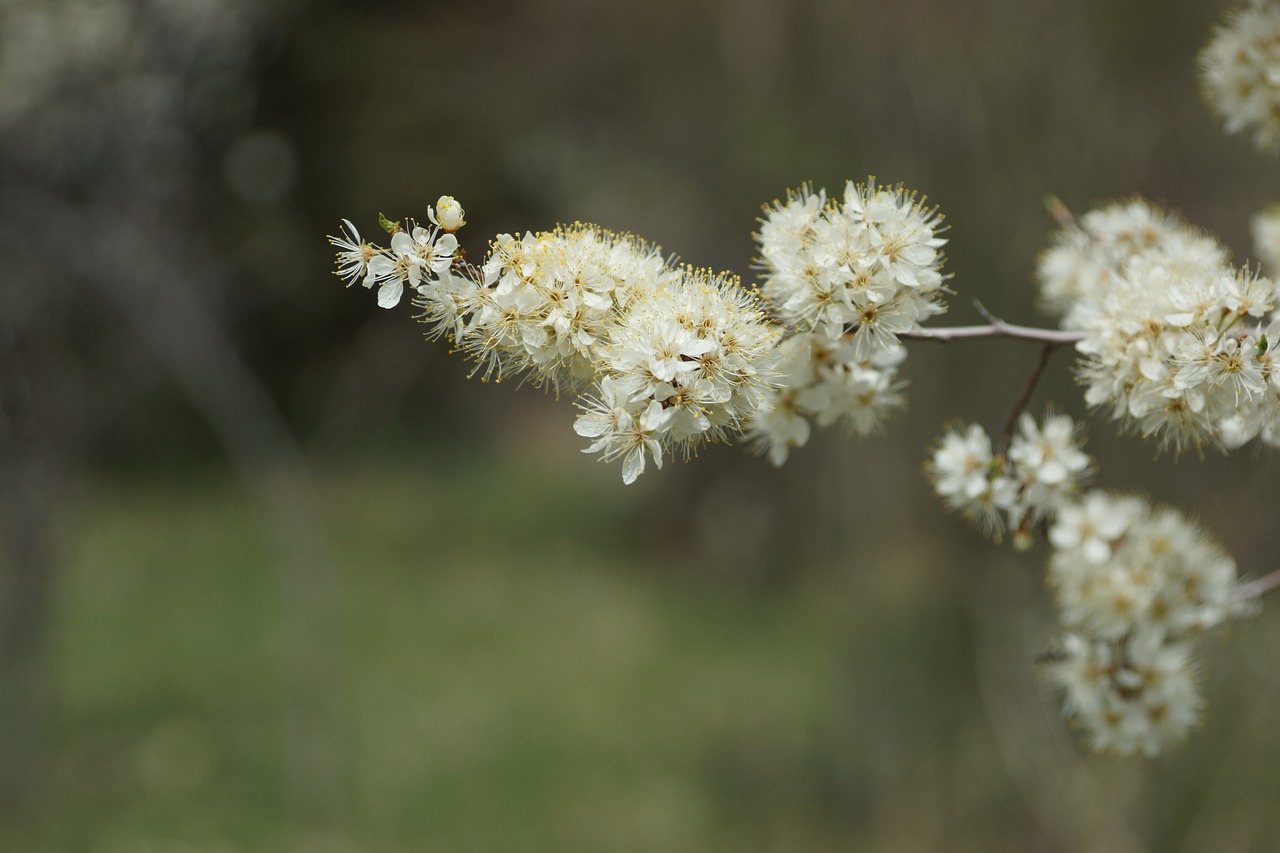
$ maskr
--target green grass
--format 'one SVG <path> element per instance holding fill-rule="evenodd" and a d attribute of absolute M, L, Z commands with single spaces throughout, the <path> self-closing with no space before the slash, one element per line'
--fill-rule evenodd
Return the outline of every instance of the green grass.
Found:
<path fill-rule="evenodd" d="M 213 478 L 186 485 L 104 483 L 94 490 L 71 530 L 53 629 L 53 715 L 47 730 L 50 765 L 30 810 L 4 821 L 3 849 L 275 849 L 329 844 L 337 849 L 703 849 L 734 844 L 737 832 L 716 789 L 720 776 L 760 772 L 741 761 L 796 763 L 795 751 L 814 750 L 835 712 L 837 669 L 825 627 L 796 608 L 718 583 L 672 580 L 626 552 L 627 499 L 609 478 L 594 493 L 541 472 L 472 467 L 453 471 L 346 471 L 323 478 L 319 501 L 337 584 L 329 600 L 288 602 L 257 510 L 235 485 Z M 305 668 L 318 673 L 329 722 L 319 760 L 290 753 L 290 728 L 317 729 L 291 698 L 291 627 L 306 626 L 308 606 L 338 617 L 324 625 Z M 292 760 L 336 777 L 319 810 L 297 812 L 288 791 Z"/>
<path fill-rule="evenodd" d="M 858 566 L 797 566 L 788 584 L 748 583 L 728 569 L 688 572 L 694 558 L 637 526 L 654 496 L 618 488 L 609 469 L 585 481 L 551 467 L 489 459 L 416 467 L 377 464 L 326 472 L 317 483 L 317 504 L 329 561 L 283 579 L 262 511 L 235 483 L 211 476 L 180 483 L 99 482 L 68 521 L 51 639 L 49 712 L 25 802 L 0 814 L 0 849 L 18 851 L 403 851 L 1025 849 L 1053 836 L 1007 771 L 980 694 L 971 622 L 952 585 L 937 585 L 955 565 L 931 568 L 927 535 Z M 1102 791 L 1145 791 L 1125 807 L 1159 841 L 1179 836 L 1188 819 L 1164 817 L 1162 802 L 1176 803 L 1182 815 L 1209 796 L 1199 778 L 1231 741 L 1231 717 L 1262 688 L 1210 683 L 1210 732 L 1162 766 L 1093 764 Z M 1039 701 L 1026 651 L 1011 650 L 1012 672 L 1029 685 L 1017 712 L 1043 715 L 1058 732 L 1053 703 Z M 1217 796 L 1215 809 L 1239 809 L 1239 800 Z M 1252 778 L 1266 778 L 1265 749 Z"/>

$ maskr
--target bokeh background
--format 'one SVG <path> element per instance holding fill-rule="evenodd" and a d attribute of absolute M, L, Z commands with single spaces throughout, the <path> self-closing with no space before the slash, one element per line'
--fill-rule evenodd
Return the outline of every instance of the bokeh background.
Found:
<path fill-rule="evenodd" d="M 1014 342 L 911 346 L 909 407 L 870 441 L 821 433 L 781 471 L 733 446 L 621 486 L 617 470 L 582 454 L 572 407 L 528 387 L 480 386 L 442 344 L 425 344 L 407 311 L 381 312 L 368 292 L 340 287 L 325 238 L 347 216 L 372 235 L 378 214 L 418 216 L 443 192 L 467 206 L 463 243 L 476 256 L 492 234 L 579 219 L 641 234 L 690 263 L 749 274 L 758 207 L 806 179 L 834 189 L 870 174 L 924 191 L 950 220 L 951 323 L 976 322 L 972 297 L 1013 322 L 1038 322 L 1031 270 L 1051 228 L 1042 199 L 1054 192 L 1075 210 L 1136 192 L 1171 205 L 1249 257 L 1248 215 L 1280 195 L 1276 161 L 1221 133 L 1198 97 L 1193 60 L 1225 6 L 1210 0 L 985 0 L 981 3 L 760 0 L 353 2 L 286 0 L 0 0 L 0 849 L 8 851 L 199 851 L 1273 850 L 1280 841 L 1280 619 L 1268 613 L 1209 642 L 1201 676 L 1210 711 L 1192 740 L 1156 762 L 1091 758 L 1076 744 L 1032 663 L 1052 630 L 1039 550 L 1021 556 L 985 543 L 937 506 L 920 474 L 927 442 L 957 418 L 998 426 L 1038 353 Z M 1276 461 L 1255 451 L 1171 460 L 1094 417 L 1090 444 L 1106 487 L 1144 491 L 1202 518 L 1253 575 L 1275 567 Z M 1086 416 L 1064 352 L 1034 401 Z"/>

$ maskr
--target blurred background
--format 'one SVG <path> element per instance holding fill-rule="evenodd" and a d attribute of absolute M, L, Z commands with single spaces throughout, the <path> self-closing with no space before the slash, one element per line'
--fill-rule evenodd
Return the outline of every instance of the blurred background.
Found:
<path fill-rule="evenodd" d="M 1073 739 L 1032 663 L 1052 632 L 1040 550 L 1022 556 L 986 543 L 936 504 L 920 474 L 927 443 L 958 418 L 997 428 L 1039 353 L 1015 342 L 911 346 L 909 406 L 871 441 L 821 433 L 781 471 L 733 446 L 621 486 L 618 470 L 582 454 L 572 407 L 530 388 L 480 386 L 442 343 L 425 344 L 408 311 L 381 312 L 369 292 L 340 287 L 325 238 L 348 216 L 369 236 L 379 213 L 420 218 L 439 194 L 457 195 L 469 214 L 462 244 L 478 257 L 492 234 L 581 219 L 642 235 L 692 263 L 749 274 L 759 206 L 808 179 L 832 189 L 869 174 L 925 192 L 949 217 L 952 324 L 978 322 L 971 297 L 1012 322 L 1038 323 L 1031 270 L 1051 228 L 1042 199 L 1054 192 L 1076 211 L 1137 192 L 1174 207 L 1248 258 L 1248 215 L 1279 195 L 1277 162 L 1222 134 L 1198 96 L 1193 60 L 1225 6 L 1211 0 L 985 0 L 971 3 L 790 0 L 355 2 L 288 0 L 0 0 L 0 850 L 25 851 L 1008 850 L 1271 850 L 1280 836 L 1279 618 L 1267 613 L 1207 642 L 1201 676 L 1210 709 L 1197 735 L 1157 762 L 1090 758 Z M 1095 417 L 1090 444 L 1105 487 L 1143 491 L 1201 518 L 1254 576 L 1274 568 L 1276 476 L 1265 453 L 1167 459 Z M 1064 352 L 1034 400 L 1086 416 Z"/>

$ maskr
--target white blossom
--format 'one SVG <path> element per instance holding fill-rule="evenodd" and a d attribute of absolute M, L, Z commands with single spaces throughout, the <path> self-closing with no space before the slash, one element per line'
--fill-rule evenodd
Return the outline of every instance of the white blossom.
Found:
<path fill-rule="evenodd" d="M 433 208 L 428 208 L 428 215 L 432 222 L 446 232 L 455 232 L 465 225 L 465 218 L 464 211 L 460 203 L 453 196 L 441 195 Z"/>
<path fill-rule="evenodd" d="M 1145 629 L 1125 639 L 1113 641 L 1090 640 L 1074 633 L 1063 636 L 1058 654 L 1046 671 L 1050 682 L 1064 691 L 1064 714 L 1083 730 L 1093 750 L 1126 756 L 1141 755 L 1154 758 L 1172 744 L 1184 738 L 1196 722 L 1203 703 L 1194 681 L 1194 664 L 1188 642 L 1170 642 L 1160 629 Z"/>
<path fill-rule="evenodd" d="M 384 308 L 392 308 L 399 304 L 406 287 L 417 290 L 432 277 L 444 275 L 451 268 L 458 245 L 455 235 L 440 232 L 436 227 L 427 229 L 409 222 L 410 231 L 396 226 L 388 249 L 360 242 L 354 227 L 344 220 L 348 230 L 354 237 L 330 237 L 330 242 L 338 248 L 338 274 L 352 283 L 363 273 L 362 283 L 367 288 L 378 287 L 378 305 Z"/>
<path fill-rule="evenodd" d="M 1224 119 L 1226 132 L 1234 134 L 1244 130 L 1251 130 L 1257 148 L 1274 150 L 1280 143 L 1280 6 L 1270 0 L 1256 0 L 1248 6 L 1234 9 L 1215 31 L 1212 39 L 1200 54 L 1201 76 L 1204 95 L 1209 104 Z"/>
<path fill-rule="evenodd" d="M 815 194 L 806 186 L 789 194 L 787 200 L 766 208 L 757 240 L 761 251 L 762 295 L 777 309 L 782 319 L 802 332 L 817 331 L 835 340 L 850 332 L 854 360 L 863 361 L 898 348 L 900 335 L 918 328 L 920 321 L 944 310 L 941 301 L 945 276 L 941 273 L 943 220 L 936 208 L 925 208 L 923 199 L 899 186 L 881 187 L 871 179 L 865 184 L 847 183 L 842 202 L 827 201 L 825 191 Z"/>
<path fill-rule="evenodd" d="M 778 380 L 775 371 L 780 330 L 766 319 L 761 303 L 731 276 L 674 266 L 642 240 L 584 224 L 497 238 L 479 270 L 458 261 L 458 242 L 451 229 L 464 222 L 460 204 L 443 195 L 431 212 L 432 228 L 392 226 L 390 248 L 364 247 L 353 232 L 331 239 L 339 250 L 339 273 L 379 288 L 379 305 L 396 305 L 406 287 L 412 288 L 429 336 L 445 336 L 476 361 L 476 370 L 486 380 L 519 373 L 536 383 L 580 396 L 577 432 L 594 440 L 588 449 L 606 459 L 621 458 L 624 482 L 631 483 L 643 472 L 647 457 L 659 468 L 667 454 L 689 455 L 703 444 L 737 435 L 769 408 Z M 879 411 L 893 390 L 880 386 L 862 393 L 857 405 Z M 844 400 L 851 418 L 867 420 L 866 413 Z M 354 256 L 367 250 L 372 258 L 361 267 Z"/>
<path fill-rule="evenodd" d="M 1088 333 L 1076 347 L 1082 356 L 1080 373 L 1089 405 L 1107 409 L 1113 418 L 1177 451 L 1207 443 L 1228 446 L 1260 434 L 1270 442 L 1275 438 L 1258 412 L 1273 413 L 1277 404 L 1270 390 L 1276 372 L 1268 351 L 1271 340 L 1262 334 L 1268 316 L 1277 306 L 1273 283 L 1249 268 L 1234 270 L 1227 265 L 1226 253 L 1213 238 L 1138 200 L 1093 211 L 1059 233 L 1038 266 L 1045 303 L 1063 313 L 1062 325 Z"/>
<path fill-rule="evenodd" d="M 515 375 L 577 398 L 574 429 L 602 461 L 618 461 L 625 485 L 677 454 L 687 458 L 708 443 L 745 435 L 778 466 L 809 439 L 813 423 L 866 435 L 902 404 L 903 339 L 943 309 L 941 216 L 911 192 L 849 182 L 840 201 L 805 186 L 766 210 L 759 233 L 761 293 L 743 289 L 736 277 L 677 265 L 641 239 L 583 224 L 497 237 L 479 266 L 467 263 L 454 233 L 466 223 L 461 204 L 445 195 L 428 211 L 431 227 L 379 221 L 391 237 L 386 248 L 365 241 L 348 220 L 332 243 L 340 279 L 378 289 L 378 305 L 394 307 L 409 288 L 430 338 L 444 337 L 473 360 L 483 380 Z M 1202 704 L 1193 679 L 1192 646 L 1199 634 L 1253 609 L 1237 582 L 1236 564 L 1220 545 L 1181 514 L 1138 497 L 1083 490 L 1095 467 L 1080 445 L 1082 430 L 1069 415 L 1023 413 L 1027 389 L 998 444 L 978 424 L 952 428 L 938 440 L 926 469 L 939 497 L 999 541 L 1007 529 L 1019 548 L 1042 532 L 1052 550 L 1046 574 L 1063 632 L 1048 660 L 1048 678 L 1064 692 L 1064 709 L 1096 750 L 1153 756 L 1187 735 Z M 1280 337 L 1276 286 L 1251 269 L 1232 270 L 1218 241 L 1145 202 L 1134 200 L 1090 212 L 1062 229 L 1038 265 L 1044 302 L 1078 333 L 1086 402 L 1177 448 L 1206 441 L 1233 447 L 1256 437 L 1280 447 L 1280 374 L 1272 356 Z M 1004 333 L 1037 337 L 1007 324 Z"/>
<path fill-rule="evenodd" d="M 841 200 L 829 200 L 826 193 L 806 185 L 788 193 L 787 200 L 766 207 L 756 239 L 760 249 L 761 295 L 789 328 L 780 346 L 780 385 L 748 428 L 748 434 L 776 465 L 786 460 L 790 448 L 806 443 L 811 429 L 799 422 L 810 417 L 821 427 L 837 424 L 860 436 L 878 430 L 889 413 L 903 405 L 898 369 L 906 354 L 900 336 L 917 330 L 925 319 L 943 311 L 942 216 L 902 186 L 883 187 L 870 178 L 865 185 L 848 181 Z"/>
<path fill-rule="evenodd" d="M 1002 462 L 994 455 L 990 438 L 979 425 L 973 424 L 963 431 L 953 429 L 944 434 L 937 444 L 927 470 L 934 484 L 934 488 L 946 505 L 974 521 L 980 528 L 998 538 L 1003 528 L 1003 515 L 1017 502 L 1018 486 L 1013 479 L 1004 475 Z"/>
<path fill-rule="evenodd" d="M 598 399 L 587 398 L 586 412 L 576 420 L 575 429 L 580 435 L 596 439 L 584 452 L 601 454 L 602 460 L 608 461 L 621 456 L 623 484 L 632 484 L 644 470 L 646 451 L 652 457 L 656 467 L 661 468 L 663 460 L 661 433 L 675 415 L 674 411 L 664 408 L 657 400 L 650 400 L 643 409 L 636 410 L 632 401 L 618 390 L 613 381 L 607 378 L 601 383 L 602 393 Z"/>
<path fill-rule="evenodd" d="M 1048 536 L 1055 550 L 1050 562 L 1048 579 L 1066 635 L 1056 660 L 1049 666 L 1050 679 L 1065 690 L 1065 713 L 1084 729 L 1095 750 L 1152 756 L 1187 734 L 1202 703 L 1192 681 L 1191 644 L 1201 632 L 1249 612 L 1251 606 L 1238 595 L 1235 563 L 1212 538 L 1171 508 L 1153 508 L 1140 497 L 1091 492 L 1078 505 L 1062 508 Z"/>
<path fill-rule="evenodd" d="M 1051 521 L 1056 511 L 1073 500 L 1093 467 L 1092 461 L 1081 449 L 1076 439 L 1080 430 L 1068 415 L 1048 415 L 1041 424 L 1025 413 L 1018 420 L 1019 427 L 1003 453 L 995 455 L 990 437 L 979 425 L 971 425 L 963 432 L 954 429 L 943 436 L 933 454 L 928 470 L 935 489 L 948 507 L 976 520 L 984 530 L 998 535 L 1006 525 L 1015 532 L 1015 544 L 1028 544 L 1026 536 L 1033 525 L 1043 519 Z"/>
<path fill-rule="evenodd" d="M 349 285 L 361 280 L 366 276 L 368 263 L 377 251 L 373 245 L 363 241 L 356 227 L 349 220 L 343 219 L 343 228 L 337 236 L 329 236 L 329 243 L 337 248 L 335 273 Z"/>
<path fill-rule="evenodd" d="M 1111 557 L 1114 547 L 1144 511 L 1142 502 L 1133 498 L 1116 498 L 1104 492 L 1094 491 L 1086 495 L 1082 501 L 1062 508 L 1048 534 L 1051 544 L 1061 551 L 1077 550 L 1086 561 L 1097 566 Z"/>
<path fill-rule="evenodd" d="M 1018 423 L 1018 430 L 1013 436 L 1007 453 L 1015 478 L 1019 481 L 1024 493 L 1022 502 L 1035 520 L 1056 509 L 1077 492 L 1080 485 L 1092 470 L 1092 461 L 1077 443 L 1078 427 L 1071 417 L 1064 415 L 1050 415 L 1039 425 L 1028 413 L 1022 413 Z"/>

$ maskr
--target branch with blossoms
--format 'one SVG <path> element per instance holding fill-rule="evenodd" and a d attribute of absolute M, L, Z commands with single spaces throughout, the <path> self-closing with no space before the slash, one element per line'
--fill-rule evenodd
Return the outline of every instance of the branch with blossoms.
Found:
<path fill-rule="evenodd" d="M 938 440 L 926 469 L 941 500 L 993 539 L 1025 550 L 1040 537 L 1051 550 L 1047 574 L 1062 628 L 1040 659 L 1064 698 L 1064 711 L 1098 751 L 1153 756 L 1187 735 L 1204 704 L 1193 677 L 1194 643 L 1205 631 L 1256 610 L 1258 597 L 1280 585 L 1280 571 L 1244 584 L 1226 551 L 1184 514 L 1139 497 L 1086 488 L 1097 466 L 1082 448 L 1080 425 L 1064 414 L 1032 418 L 1026 407 L 1055 350 L 1071 347 L 1087 405 L 1174 454 L 1208 445 L 1230 450 L 1254 440 L 1280 447 L 1280 371 L 1273 354 L 1280 337 L 1280 293 L 1257 267 L 1233 267 L 1220 240 L 1140 198 L 1105 205 L 1076 217 L 1055 199 L 1049 209 L 1058 228 L 1037 266 L 1041 304 L 1058 318 L 1057 329 L 1008 324 L 977 306 L 985 324 L 947 327 L 928 322 L 946 310 L 945 227 L 941 213 L 913 191 L 869 181 L 848 182 L 838 197 L 805 184 L 765 207 L 757 234 L 757 288 L 746 289 L 735 275 L 678 265 L 641 238 L 579 223 L 544 231 L 497 235 L 479 267 L 467 262 L 455 234 L 466 224 L 461 204 L 444 195 L 427 212 L 429 224 L 379 219 L 390 245 L 367 242 L 349 220 L 332 242 L 340 279 L 376 290 L 378 305 L 393 309 L 408 292 L 430 339 L 446 338 L 484 381 L 516 376 L 576 400 L 575 430 L 602 461 L 618 460 L 625 485 L 673 456 L 689 457 L 709 443 L 742 439 L 779 466 L 807 442 L 815 425 L 868 436 L 902 405 L 905 384 L 898 375 L 911 341 L 949 343 L 998 338 L 1035 343 L 1041 352 L 995 443 L 977 424 L 953 429 Z M 1267 82 L 1280 75 L 1280 4 L 1260 2 L 1230 18 L 1202 55 L 1206 95 L 1227 118 L 1228 131 L 1252 127 L 1259 145 L 1280 144 L 1280 90 Z M 1280 260 L 1280 212 L 1255 218 L 1258 253 L 1272 270 Z"/>

